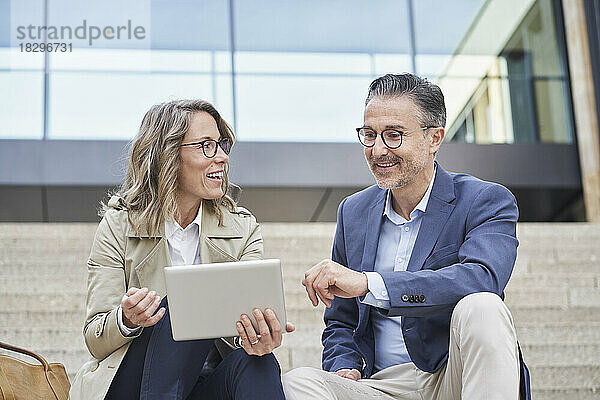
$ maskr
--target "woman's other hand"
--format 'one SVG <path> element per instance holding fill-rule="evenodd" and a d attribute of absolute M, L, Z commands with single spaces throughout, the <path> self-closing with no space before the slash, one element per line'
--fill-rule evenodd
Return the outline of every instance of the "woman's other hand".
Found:
<path fill-rule="evenodd" d="M 161 297 L 154 291 L 149 292 L 147 288 L 140 289 L 133 287 L 122 297 L 121 305 L 123 316 L 123 321 L 124 325 L 131 329 L 138 327 L 148 327 L 154 325 L 162 318 L 166 311 L 165 307 L 161 307 L 156 313 L 156 311 L 161 302 Z"/>
<path fill-rule="evenodd" d="M 282 341 L 282 327 L 274 312 L 270 309 L 266 309 L 264 314 L 260 309 L 254 309 L 253 314 L 257 324 L 259 331 L 257 335 L 248 315 L 243 314 L 240 319 L 235 325 L 240 336 L 242 345 L 247 354 L 260 356 L 271 353 L 274 349 L 280 346 Z M 286 332 L 292 332 L 296 329 L 293 324 L 287 322 L 286 327 Z"/>

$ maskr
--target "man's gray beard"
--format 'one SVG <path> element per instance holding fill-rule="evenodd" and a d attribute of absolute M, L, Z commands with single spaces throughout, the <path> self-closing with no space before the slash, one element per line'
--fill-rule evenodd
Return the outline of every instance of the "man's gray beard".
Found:
<path fill-rule="evenodd" d="M 425 168 L 427 162 L 423 162 L 420 166 L 420 168 L 414 163 L 405 166 L 409 168 L 409 171 L 401 176 L 397 182 L 385 183 L 380 182 L 372 167 L 372 163 L 367 159 L 370 170 L 376 181 L 378 186 L 383 189 L 400 189 L 405 187 L 414 181 L 419 173 Z"/>

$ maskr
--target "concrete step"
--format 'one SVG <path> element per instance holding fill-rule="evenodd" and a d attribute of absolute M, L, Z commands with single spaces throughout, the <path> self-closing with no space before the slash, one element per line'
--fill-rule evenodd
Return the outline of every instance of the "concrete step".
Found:
<path fill-rule="evenodd" d="M 0 294 L 4 291 L 13 292 L 23 288 L 30 288 L 37 287 L 40 282 L 51 291 L 56 290 L 64 282 L 61 290 L 67 287 L 72 288 L 71 284 L 79 285 L 83 284 L 85 289 L 87 278 L 87 270 L 85 262 L 81 259 L 78 263 L 70 262 L 60 264 L 54 263 L 43 263 L 39 265 L 19 265 L 13 264 L 0 267 Z M 515 274 L 510 280 L 507 288 L 508 292 L 527 288 L 534 289 L 599 288 L 600 273 L 554 273 L 541 273 Z M 286 289 L 301 288 L 301 281 L 304 277 L 304 273 L 311 266 L 303 264 L 287 263 L 284 259 L 283 268 L 284 282 Z"/>
<path fill-rule="evenodd" d="M 593 389 L 600 390 L 600 365 L 576 365 L 566 366 L 534 366 L 530 368 L 532 386 L 536 389 L 552 389 L 556 388 L 569 389 Z"/>
<path fill-rule="evenodd" d="M 16 271 L 18 267 L 29 267 L 34 266 L 40 268 L 51 268 L 54 266 L 62 266 L 66 268 L 75 268 L 79 266 L 84 267 L 90 254 L 89 251 L 85 252 L 80 251 L 77 253 L 59 252 L 53 255 L 43 251 L 42 254 L 23 253 L 19 255 L 14 255 L 8 256 L 0 254 L 0 270 L 4 272 L 6 268 L 12 268 Z"/>
<path fill-rule="evenodd" d="M 509 307 L 514 319 L 516 326 L 520 326 L 520 324 L 533 324 L 555 322 L 573 323 L 582 322 L 600 322 L 600 307 L 522 307 L 519 305 L 514 305 Z"/>
<path fill-rule="evenodd" d="M 600 248 L 600 224 L 519 224 L 517 229 L 520 242 L 518 260 L 506 293 L 506 302 L 513 314 L 518 336 L 533 377 L 534 399 L 583 399 L 600 398 Z M 70 377 L 89 356 L 83 343 L 82 330 L 84 320 L 87 275 L 86 262 L 97 224 L 0 224 L 0 338 L 39 351 L 49 359 L 66 363 Z M 320 339 L 323 328 L 323 306 L 312 307 L 300 282 L 307 270 L 322 259 L 330 257 L 335 224 L 269 224 L 262 224 L 266 258 L 282 258 L 288 320 L 297 324 L 297 332 L 284 336 L 283 346 L 275 351 L 283 371 L 302 365 L 320 367 L 321 349 Z"/>
<path fill-rule="evenodd" d="M 28 348 L 34 346 L 39 348 L 43 348 L 47 350 L 54 350 L 85 349 L 85 345 L 82 327 L 77 328 L 71 327 L 37 328 L 28 327 L 16 328 L 10 328 L 0 327 L 0 336 L 5 342 Z"/>
<path fill-rule="evenodd" d="M 573 273 L 577 274 L 582 273 L 586 274 L 587 273 L 600 274 L 600 258 L 598 261 L 564 262 L 552 262 L 530 261 L 528 265 L 528 272 L 544 274 L 558 274 Z"/>
<path fill-rule="evenodd" d="M 0 276 L 0 293 L 8 294 L 29 293 L 62 293 L 66 291 L 77 293 L 87 291 L 87 273 L 74 275 L 70 274 L 63 276 L 51 275 L 47 274 L 14 276 Z"/>
<path fill-rule="evenodd" d="M 549 389 L 532 389 L 532 399 L 541 400 L 598 400 L 600 397 L 600 388 L 553 388 Z"/>
<path fill-rule="evenodd" d="M 84 304 L 83 306 L 65 310 L 63 306 L 61 311 L 55 309 L 49 310 L 45 309 L 34 311 L 31 310 L 23 311 L 12 310 L 8 311 L 0 311 L 0 326 L 6 327 L 17 328 L 34 327 L 38 328 L 65 327 L 71 327 L 82 330 L 85 319 L 85 313 Z M 306 308 L 298 309 L 287 307 L 286 311 L 288 321 L 296 324 L 296 326 L 313 325 L 323 326 L 323 306 L 316 308 Z"/>
<path fill-rule="evenodd" d="M 600 367 L 600 343 L 590 344 L 579 344 L 572 342 L 568 344 L 561 342 L 559 343 L 531 344 L 521 344 L 523 355 L 526 362 L 529 367 L 544 366 L 552 365 L 553 366 L 562 366 L 591 365 Z"/>
<path fill-rule="evenodd" d="M 553 273 L 547 272 L 543 273 L 539 273 L 514 274 L 509 281 L 507 288 L 564 288 L 587 287 L 589 288 L 598 287 L 598 283 L 600 279 L 600 273 L 574 273 Z"/>
<path fill-rule="evenodd" d="M 8 327 L 13 329 L 26 328 L 30 327 L 33 328 L 69 327 L 76 328 L 82 331 L 85 319 L 85 311 L 83 307 L 78 307 L 74 310 L 68 310 L 58 311 L 51 309 L 47 309 L 36 311 L 29 310 L 25 311 L 10 310 L 8 311 L 0 311 L 0 327 Z"/>
<path fill-rule="evenodd" d="M 29 292 L 24 293 L 19 289 L 7 291 L 8 295 L 0 305 L 0 311 L 21 310 L 41 310 L 50 307 L 62 307 L 61 310 L 67 310 L 71 307 L 83 307 L 87 292 L 81 282 L 75 287 L 69 287 L 67 291 L 59 285 L 54 285 L 55 292 L 50 288 L 42 287 L 31 289 L 34 293 Z M 597 306 L 596 295 L 600 293 L 600 289 L 560 289 L 515 289 L 507 290 L 505 301 L 510 309 L 514 306 L 530 308 L 549 307 L 567 307 L 572 304 L 576 306 L 593 308 Z M 301 285 L 285 291 L 286 307 L 297 308 L 310 308 L 311 305 L 305 290 Z"/>
<path fill-rule="evenodd" d="M 574 241 L 600 239 L 600 223 L 518 223 L 517 228 L 517 237 L 523 242 L 534 240 L 540 241 L 547 240 L 555 244 L 567 241 Z M 76 238 L 82 235 L 93 235 L 98 225 L 97 223 L 0 223 L 0 240 L 9 237 L 36 237 L 43 238 L 60 231 L 62 236 Z M 260 224 L 264 236 L 288 237 L 326 235 L 333 237 L 336 223 L 273 223 L 269 222 Z"/>
<path fill-rule="evenodd" d="M 86 293 L 82 292 L 78 293 L 16 293 L 3 297 L 0 303 L 0 315 L 7 313 L 25 313 L 29 312 L 34 314 L 48 312 L 62 313 L 69 312 L 81 312 L 85 310 Z M 289 321 L 303 321 L 306 316 L 310 323 L 314 323 L 314 314 L 318 314 L 322 315 L 324 307 L 321 305 L 315 309 L 308 303 L 299 307 L 292 304 L 286 304 L 286 312 L 290 314 Z"/>
<path fill-rule="evenodd" d="M 595 322 L 582 320 L 578 322 L 560 322 L 532 323 L 516 323 L 517 336 L 520 342 L 532 345 L 536 344 L 555 343 L 592 344 L 600 344 L 600 322 Z"/>
<path fill-rule="evenodd" d="M 572 355 L 572 363 L 593 364 L 600 363 L 598 356 L 600 352 L 599 332 L 597 323 L 590 326 L 583 323 L 576 325 L 558 324 L 538 326 L 518 327 L 516 332 L 526 354 L 543 354 L 545 358 L 539 361 L 533 361 L 532 364 L 548 365 L 552 360 L 559 361 L 558 355 Z M 10 343 L 23 343 L 29 345 L 33 343 L 44 348 L 67 348 L 83 343 L 82 330 L 83 320 L 80 324 L 62 326 L 56 323 L 53 327 L 40 326 L 0 327 L 0 337 Z M 285 344 L 295 347 L 306 348 L 320 347 L 320 340 L 323 329 L 323 322 L 317 324 L 297 323 L 295 332 L 289 335 L 285 335 Z M 564 333 L 560 333 L 559 329 L 564 329 Z M 548 333 L 545 337 L 544 332 Z"/>
<path fill-rule="evenodd" d="M 71 238 L 75 239 L 82 236 L 86 236 L 93 237 L 99 223 L 75 223 L 71 222 L 69 223 L 0 223 L 0 240 L 17 237 L 28 238 L 39 238 L 41 239 L 54 236 L 59 232 L 61 237 Z"/>
<path fill-rule="evenodd" d="M 600 309 L 596 297 L 600 289 L 591 289 L 591 293 L 586 290 L 570 289 L 570 301 L 567 301 L 567 290 L 559 289 L 553 289 L 545 290 L 539 289 L 537 290 L 526 290 L 512 291 L 507 294 L 506 302 L 512 312 L 517 324 L 521 321 L 527 323 L 560 321 L 564 322 L 577 321 L 600 321 Z M 57 312 L 63 312 L 83 310 L 85 306 L 86 292 L 83 290 L 76 292 L 71 291 L 50 293 L 46 291 L 41 291 L 34 293 L 12 293 L 8 296 L 4 296 L 0 304 L 0 313 L 9 312 L 42 312 L 51 310 Z M 292 291 L 286 291 L 286 310 L 306 310 L 310 313 L 314 312 L 304 289 L 299 289 Z M 574 307 L 567 306 L 574 303 Z"/>
<path fill-rule="evenodd" d="M 587 307 L 596 307 L 600 302 L 595 299 L 600 295 L 600 288 L 581 289 L 575 288 L 571 289 L 563 288 L 517 288 L 511 287 L 506 290 L 505 302 L 511 308 L 514 306 L 530 308 L 551 307 L 559 308 L 572 306 Z M 298 307 L 308 306 L 309 302 L 308 297 L 303 287 L 291 285 L 286 292 L 286 305 Z"/>

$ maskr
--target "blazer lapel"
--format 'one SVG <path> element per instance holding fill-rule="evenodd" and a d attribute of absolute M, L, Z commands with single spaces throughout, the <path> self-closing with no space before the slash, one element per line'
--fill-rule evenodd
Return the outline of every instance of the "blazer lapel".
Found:
<path fill-rule="evenodd" d="M 219 219 L 209 206 L 205 203 L 203 207 L 202 224 L 200 238 L 200 258 L 202 263 L 208 263 L 229 262 L 238 261 L 237 256 L 237 252 L 233 251 L 231 239 L 243 239 L 243 235 L 232 217 L 226 211 L 223 215 L 223 224 L 219 227 Z"/>
<path fill-rule="evenodd" d="M 387 190 L 381 190 L 369 211 L 368 217 L 366 223 L 365 237 L 363 253 L 361 265 L 361 271 L 373 271 L 381 229 L 383 222 L 383 212 Z"/>
<path fill-rule="evenodd" d="M 455 206 L 451 202 L 455 199 L 454 186 L 451 176 L 436 163 L 437 167 L 436 175 L 432 191 L 419 231 L 410 259 L 407 271 L 417 271 L 421 269 L 427 257 L 431 252 L 448 218 Z"/>

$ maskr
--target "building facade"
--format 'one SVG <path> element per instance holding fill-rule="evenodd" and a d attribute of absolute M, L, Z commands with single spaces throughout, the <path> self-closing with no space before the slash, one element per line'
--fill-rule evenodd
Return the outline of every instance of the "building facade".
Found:
<path fill-rule="evenodd" d="M 0 131 L 0 221 L 95 221 L 98 202 L 123 179 L 128 142 L 135 134 L 144 112 L 153 104 L 177 98 L 201 98 L 212 102 L 234 128 L 238 139 L 231 156 L 231 180 L 243 188 L 239 202 L 253 211 L 261 221 L 335 221 L 337 205 L 344 196 L 374 183 L 353 129 L 361 125 L 365 94 L 371 79 L 386 73 L 414 72 L 439 84 L 445 95 L 448 114 L 446 141 L 437 158 L 446 169 L 464 172 L 507 185 L 518 198 L 521 221 L 579 221 L 600 219 L 596 198 L 600 197 L 598 118 L 600 51 L 600 9 L 595 2 L 579 0 L 395 0 L 361 1 L 224 0 L 144 1 L 128 4 L 112 1 L 76 7 L 66 0 L 0 0 Z M 72 45 L 69 51 L 28 51 L 32 46 L 57 42 Z"/>

